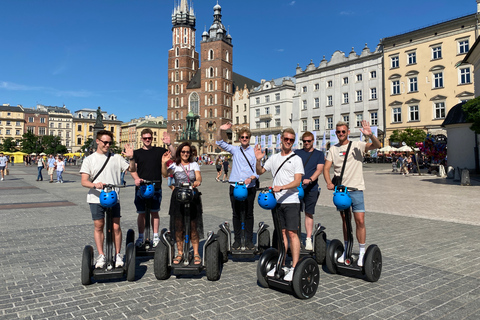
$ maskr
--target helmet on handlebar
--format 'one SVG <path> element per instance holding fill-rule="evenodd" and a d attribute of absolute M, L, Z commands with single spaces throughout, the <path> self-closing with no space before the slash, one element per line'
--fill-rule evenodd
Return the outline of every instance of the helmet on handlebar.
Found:
<path fill-rule="evenodd" d="M 246 184 L 240 184 L 236 183 L 233 191 L 233 195 L 236 201 L 243 201 L 247 199 L 248 193 L 248 191 L 245 185 Z"/>
<path fill-rule="evenodd" d="M 346 187 L 345 186 L 344 191 L 337 190 L 338 187 L 335 187 L 335 190 L 333 198 L 334 205 L 338 208 L 337 209 L 341 211 L 350 208 L 351 204 L 352 204 L 352 200 L 348 191 Z"/>
<path fill-rule="evenodd" d="M 100 205 L 106 208 L 110 208 L 116 205 L 118 200 L 118 199 L 116 191 L 113 190 L 109 192 L 102 191 L 100 195 Z"/>
<path fill-rule="evenodd" d="M 150 184 L 146 185 L 141 185 L 139 188 L 139 194 L 141 198 L 148 199 L 153 197 L 154 193 L 154 186 L 153 184 Z"/>
<path fill-rule="evenodd" d="M 297 187 L 299 193 L 298 194 L 299 200 L 302 200 L 304 197 L 305 193 L 303 188 L 301 184 L 300 186 Z"/>
<path fill-rule="evenodd" d="M 259 194 L 258 199 L 258 203 L 263 209 L 270 210 L 274 208 L 276 206 L 277 202 L 272 190 L 273 189 L 265 189 L 267 190 L 262 190 Z"/>

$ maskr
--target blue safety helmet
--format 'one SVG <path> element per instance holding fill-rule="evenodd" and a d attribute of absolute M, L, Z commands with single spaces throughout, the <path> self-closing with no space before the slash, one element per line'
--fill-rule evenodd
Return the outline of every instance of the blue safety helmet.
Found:
<path fill-rule="evenodd" d="M 337 187 L 335 187 L 335 191 L 333 194 L 333 200 L 334 204 L 337 208 L 340 211 L 348 209 L 352 204 L 352 200 L 349 193 L 345 187 L 344 192 L 337 190 Z"/>
<path fill-rule="evenodd" d="M 300 186 L 297 187 L 298 191 L 298 195 L 300 201 L 301 200 L 304 198 L 305 193 L 303 188 L 301 184 Z"/>
<path fill-rule="evenodd" d="M 236 201 L 243 201 L 247 199 L 248 193 L 248 192 L 247 188 L 245 184 L 240 184 L 236 183 L 233 191 L 233 195 Z"/>
<path fill-rule="evenodd" d="M 141 198 L 147 199 L 152 198 L 154 194 L 154 186 L 153 184 L 150 184 L 146 185 L 141 185 L 139 188 L 139 194 Z"/>
<path fill-rule="evenodd" d="M 274 208 L 276 206 L 277 202 L 275 197 L 272 191 L 272 189 L 267 189 L 269 190 L 264 190 L 259 193 L 258 199 L 258 203 L 263 209 L 270 210 Z"/>
<path fill-rule="evenodd" d="M 113 190 L 109 192 L 102 191 L 100 195 L 100 205 L 106 208 L 110 208 L 116 205 L 118 200 L 118 199 L 116 191 Z"/>

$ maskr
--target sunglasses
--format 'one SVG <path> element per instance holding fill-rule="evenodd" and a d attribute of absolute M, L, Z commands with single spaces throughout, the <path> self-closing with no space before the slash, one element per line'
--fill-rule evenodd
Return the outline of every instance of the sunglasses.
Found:
<path fill-rule="evenodd" d="M 288 138 L 284 137 L 283 139 L 285 142 L 289 142 L 293 143 L 295 140 L 295 138 Z"/>
<path fill-rule="evenodd" d="M 113 141 L 108 141 L 98 140 L 100 141 L 105 145 L 112 145 Z"/>
<path fill-rule="evenodd" d="M 181 153 L 184 154 L 189 154 L 192 152 L 188 151 L 183 151 L 182 149 Z"/>
<path fill-rule="evenodd" d="M 251 137 L 247 136 L 241 136 L 240 139 L 248 139 Z"/>
<path fill-rule="evenodd" d="M 308 143 L 306 142 L 310 143 L 313 141 L 311 140 L 303 140 L 302 139 L 303 143 Z"/>
<path fill-rule="evenodd" d="M 339 133 L 346 134 L 347 131 L 343 130 L 338 130 L 337 129 L 336 134 L 341 134 Z"/>
<path fill-rule="evenodd" d="M 144 137 L 141 139 L 146 140 L 152 140 L 152 137 Z"/>

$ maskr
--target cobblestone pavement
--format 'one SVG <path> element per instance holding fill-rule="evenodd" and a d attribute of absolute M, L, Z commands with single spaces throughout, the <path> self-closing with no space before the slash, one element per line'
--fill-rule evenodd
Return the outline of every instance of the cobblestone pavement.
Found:
<path fill-rule="evenodd" d="M 86 189 L 81 186 L 77 167 L 67 167 L 64 184 L 36 182 L 36 167 L 10 166 L 10 175 L 0 183 L 0 268 L 0 319 L 73 319 L 152 319 L 159 318 L 192 319 L 309 319 L 478 319 L 480 315 L 480 252 L 479 182 L 474 180 L 471 187 L 462 187 L 456 182 L 431 176 L 403 176 L 391 173 L 391 166 L 368 163 L 365 167 L 367 219 L 367 244 L 377 243 L 383 254 L 383 271 L 379 281 L 374 284 L 358 278 L 330 274 L 323 266 L 316 296 L 309 300 L 300 300 L 291 295 L 260 287 L 256 279 L 256 261 L 252 259 L 232 260 L 225 264 L 220 281 L 210 283 L 204 275 L 193 277 L 172 277 L 168 280 L 158 282 L 153 273 L 153 259 L 137 258 L 136 281 L 115 280 L 83 286 L 80 279 L 82 248 L 88 244 L 93 245 L 93 225 L 86 199 Z M 217 230 L 220 223 L 231 218 L 227 184 L 215 182 L 214 166 L 202 166 L 203 183 L 200 188 L 203 194 L 205 230 Z M 330 193 L 321 178 L 322 193 L 314 220 L 325 225 L 328 239 L 341 239 L 340 219 L 333 207 Z M 133 187 L 121 191 L 123 233 L 130 228 L 136 229 L 136 215 L 133 203 Z M 164 199 L 161 212 L 161 228 L 169 225 L 166 215 L 170 191 L 164 182 Z M 270 213 L 255 205 L 255 222 L 264 221 L 272 225 Z M 270 184 L 269 178 L 262 176 L 262 186 Z M 128 186 L 133 180 L 127 175 Z"/>

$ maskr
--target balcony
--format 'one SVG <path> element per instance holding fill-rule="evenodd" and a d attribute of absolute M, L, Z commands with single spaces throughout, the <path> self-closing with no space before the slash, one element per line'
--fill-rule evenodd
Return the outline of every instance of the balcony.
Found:
<path fill-rule="evenodd" d="M 259 118 L 260 121 L 270 121 L 273 117 L 273 115 L 271 114 L 263 114 L 265 115 L 260 115 Z"/>
<path fill-rule="evenodd" d="M 279 127 L 260 128 L 256 129 L 251 129 L 252 135 L 256 136 L 259 135 L 263 135 L 278 134 L 282 132 L 283 128 L 282 126 L 277 126 Z"/>

